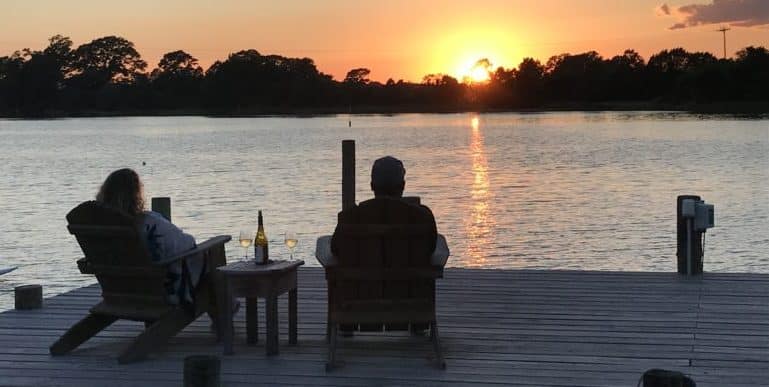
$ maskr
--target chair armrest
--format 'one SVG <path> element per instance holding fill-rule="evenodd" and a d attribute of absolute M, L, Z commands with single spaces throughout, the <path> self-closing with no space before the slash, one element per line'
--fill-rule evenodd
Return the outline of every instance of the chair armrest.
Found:
<path fill-rule="evenodd" d="M 317 239 L 316 244 L 315 257 L 324 268 L 333 267 L 338 265 L 338 261 L 334 256 L 331 250 L 331 241 L 332 237 L 329 235 L 325 235 L 327 236 L 322 236 Z"/>
<path fill-rule="evenodd" d="M 316 249 L 315 254 L 316 258 L 324 268 L 338 266 L 338 261 L 331 251 L 331 236 L 326 235 L 318 238 L 316 244 Z M 450 255 L 450 251 L 447 245 L 447 241 L 443 235 L 439 234 L 436 240 L 436 247 L 430 258 L 431 266 L 440 267 L 444 267 Z"/>
<path fill-rule="evenodd" d="M 436 240 L 436 246 L 434 251 L 431 257 L 431 266 L 442 267 L 446 265 L 450 252 L 448 247 L 447 242 L 444 236 L 439 233 Z"/>
<path fill-rule="evenodd" d="M 231 240 L 231 236 L 227 235 L 221 235 L 212 238 L 198 245 L 194 249 L 188 250 L 177 255 L 154 262 L 155 265 L 162 266 L 184 259 L 197 254 L 203 253 L 216 247 L 222 246 Z"/>

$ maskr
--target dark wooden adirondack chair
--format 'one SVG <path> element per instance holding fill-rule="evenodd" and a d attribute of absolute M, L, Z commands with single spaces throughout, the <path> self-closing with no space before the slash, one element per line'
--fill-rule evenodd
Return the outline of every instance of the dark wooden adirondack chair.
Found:
<path fill-rule="evenodd" d="M 329 342 L 327 371 L 336 366 L 335 354 L 340 327 L 344 330 L 382 331 L 401 330 L 419 331 L 429 327 L 438 367 L 445 368 L 437 326 L 435 296 L 435 278 L 442 278 L 444 266 L 450 254 L 444 237 L 438 234 L 435 251 L 431 251 L 432 245 L 430 238 L 437 237 L 431 220 L 425 219 L 423 210 L 398 199 L 378 199 L 362 203 L 356 209 L 340 212 L 337 233 L 337 256 L 331 252 L 331 236 L 319 237 L 316 248 L 316 257 L 325 269 L 328 286 L 328 338 Z"/>
<path fill-rule="evenodd" d="M 230 240 L 230 236 L 218 236 L 200 244 L 194 249 L 158 262 L 152 260 L 135 219 L 94 201 L 81 203 L 67 215 L 69 233 L 75 235 L 85 257 L 77 262 L 81 273 L 95 275 L 102 289 L 102 301 L 91 308 L 88 315 L 69 329 L 49 350 L 52 355 L 66 354 L 117 320 L 124 319 L 145 322 L 145 329 L 118 357 L 119 363 L 127 363 L 143 359 L 151 351 L 160 346 L 205 312 L 214 317 L 216 310 L 212 271 L 226 263 L 224 244 Z M 182 269 L 186 271 L 185 259 L 202 253 L 205 260 L 204 270 L 191 305 L 180 305 L 169 303 L 165 284 L 169 265 L 176 262 L 182 262 Z"/>

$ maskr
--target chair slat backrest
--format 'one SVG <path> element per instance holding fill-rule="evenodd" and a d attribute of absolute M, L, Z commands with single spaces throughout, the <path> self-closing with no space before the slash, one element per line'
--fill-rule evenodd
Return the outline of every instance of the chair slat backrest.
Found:
<path fill-rule="evenodd" d="M 139 228 L 138 219 L 95 201 L 89 201 L 81 204 L 67 214 L 68 229 L 76 238 L 84 254 L 90 270 L 95 274 L 100 285 L 105 302 L 141 306 L 159 306 L 167 303 L 167 293 L 165 289 L 166 269 L 154 266 Z"/>
<path fill-rule="evenodd" d="M 435 224 L 431 214 L 426 209 L 395 199 L 380 199 L 362 202 L 358 207 L 339 213 L 339 224 L 335 237 L 337 241 L 337 258 L 339 262 L 339 272 L 349 273 L 335 282 L 335 301 L 340 304 L 367 300 L 405 300 L 418 298 L 425 299 L 432 297 L 434 289 L 434 280 L 430 279 L 407 277 L 408 269 L 427 268 L 430 264 L 430 259 L 436 236 Z M 355 279 L 356 268 L 359 273 L 382 273 L 383 280 L 372 280 L 370 276 L 362 275 Z M 384 273 L 388 271 L 401 273 L 398 277 L 388 276 Z M 406 269 L 397 271 L 390 269 Z"/>

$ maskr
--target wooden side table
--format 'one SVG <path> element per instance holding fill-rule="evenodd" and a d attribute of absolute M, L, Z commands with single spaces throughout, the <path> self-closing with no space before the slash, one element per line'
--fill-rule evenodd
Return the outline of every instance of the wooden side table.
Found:
<path fill-rule="evenodd" d="M 277 297 L 284 293 L 289 292 L 289 344 L 297 344 L 297 268 L 305 263 L 301 260 L 294 261 L 274 261 L 260 266 L 251 261 L 242 261 L 232 263 L 217 269 L 217 303 L 219 307 L 219 333 L 223 342 L 223 351 L 225 355 L 233 354 L 233 331 L 232 306 L 234 297 L 246 297 L 246 322 L 247 344 L 255 344 L 258 340 L 258 327 L 257 298 L 264 298 L 266 306 L 266 355 L 278 355 L 278 320 Z"/>

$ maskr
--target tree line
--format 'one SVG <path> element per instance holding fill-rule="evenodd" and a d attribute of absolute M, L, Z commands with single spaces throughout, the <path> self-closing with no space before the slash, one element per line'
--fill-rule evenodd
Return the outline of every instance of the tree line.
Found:
<path fill-rule="evenodd" d="M 751 46 L 739 50 L 734 58 L 720 60 L 707 52 L 689 52 L 681 48 L 663 50 L 646 60 L 633 50 L 606 59 L 594 51 L 553 56 L 544 63 L 527 57 L 515 68 L 494 67 L 484 58 L 476 64 L 489 73 L 489 80 L 482 83 L 460 80 L 445 74 L 427 74 L 420 83 L 389 79 L 384 83 L 369 80 L 368 68 L 351 69 L 342 81 L 319 71 L 312 59 L 265 55 L 253 49 L 235 52 L 204 70 L 193 55 L 181 50 L 166 53 L 151 72 L 131 41 L 115 36 L 102 37 L 74 48 L 70 38 L 57 34 L 50 38 L 47 47 L 39 51 L 24 49 L 0 58 L 0 116 L 24 117 L 102 114 L 161 114 L 165 113 L 224 114 L 344 112 L 380 111 L 384 112 L 543 109 L 558 107 L 580 107 L 645 103 L 649 106 L 675 107 L 684 104 L 709 104 L 727 102 L 769 102 L 769 49 Z"/>

